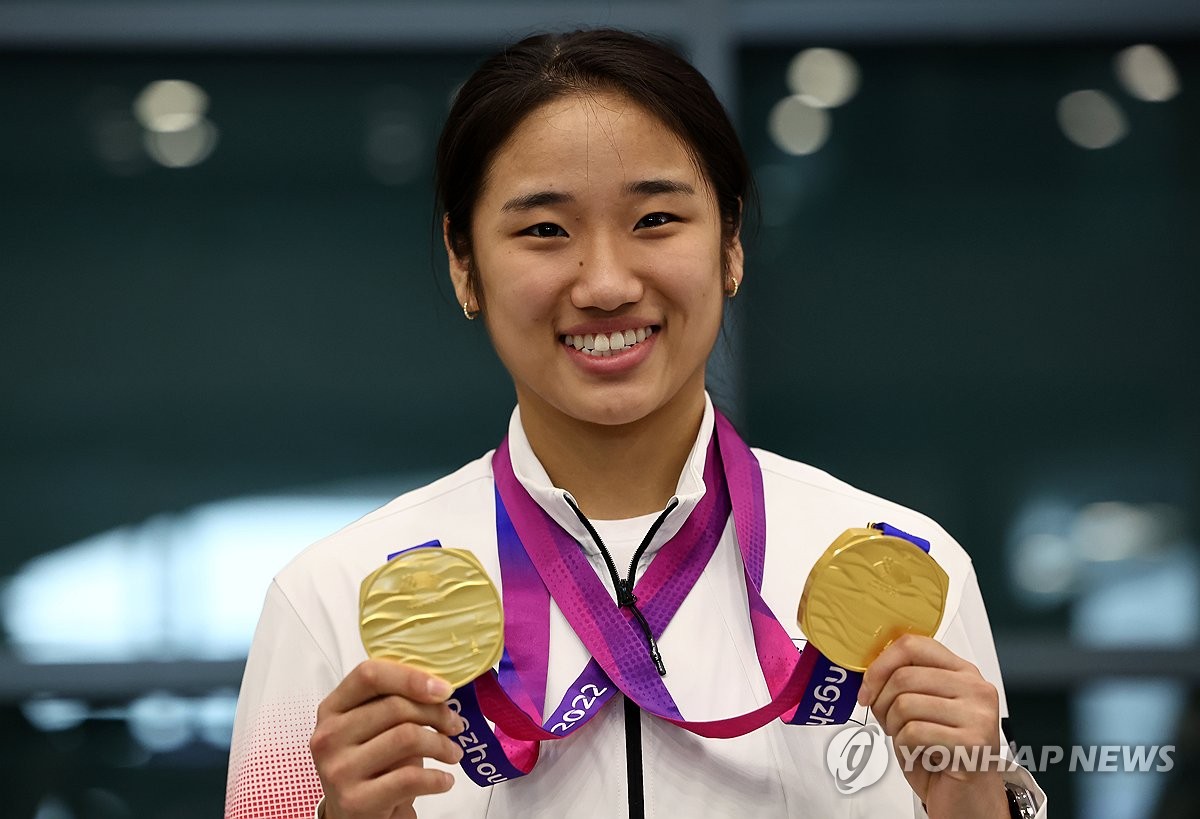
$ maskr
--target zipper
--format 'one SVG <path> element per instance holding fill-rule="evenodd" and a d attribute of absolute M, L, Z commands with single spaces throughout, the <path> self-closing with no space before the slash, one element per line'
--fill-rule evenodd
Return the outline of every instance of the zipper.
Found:
<path fill-rule="evenodd" d="M 603 557 L 616 591 L 618 606 L 629 609 L 637 621 L 646 639 L 650 655 L 660 676 L 665 676 L 666 669 L 649 624 L 637 606 L 637 598 L 633 591 L 637 566 L 655 535 L 680 501 L 674 497 L 655 520 L 634 553 L 626 577 L 621 579 L 611 555 L 595 528 L 571 498 L 565 494 L 564 498 L 593 539 Z M 641 727 L 641 710 L 635 702 L 623 695 L 628 806 L 630 819 L 645 819 L 644 775 L 642 760 Z"/>
<path fill-rule="evenodd" d="M 625 731 L 627 783 L 629 812 L 629 819 L 645 819 L 645 805 L 642 761 L 640 708 L 628 697 L 623 696 Z"/>
<path fill-rule="evenodd" d="M 635 618 L 646 639 L 649 653 L 658 673 L 662 676 L 666 676 L 666 669 L 650 627 L 642 612 L 637 607 L 637 598 L 633 591 L 637 566 L 655 535 L 664 523 L 666 518 L 677 506 L 679 502 L 677 498 L 673 498 L 655 520 L 633 554 L 626 578 L 621 578 L 611 555 L 595 528 L 569 495 L 564 494 L 565 499 L 596 544 L 606 564 L 616 592 L 618 606 L 629 609 Z"/>

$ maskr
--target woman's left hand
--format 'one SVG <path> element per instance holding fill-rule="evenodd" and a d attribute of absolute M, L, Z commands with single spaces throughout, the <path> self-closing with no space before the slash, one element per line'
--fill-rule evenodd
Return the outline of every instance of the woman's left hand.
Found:
<path fill-rule="evenodd" d="M 932 819 L 1007 819 L 1009 812 L 998 760 L 1000 745 L 998 692 L 976 667 L 931 638 L 907 634 L 886 648 L 867 670 L 858 697 L 860 704 L 867 704 L 892 741 L 906 779 Z M 954 765 L 955 748 L 962 749 L 979 764 Z M 927 756 L 925 748 L 947 749 Z M 952 754 L 945 766 L 942 752 Z"/>

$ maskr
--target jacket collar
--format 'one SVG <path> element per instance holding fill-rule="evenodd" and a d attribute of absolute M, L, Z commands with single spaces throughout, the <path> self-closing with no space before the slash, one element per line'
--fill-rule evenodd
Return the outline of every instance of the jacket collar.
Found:
<path fill-rule="evenodd" d="M 566 500 L 569 493 L 565 490 L 554 486 L 544 468 L 534 453 L 525 434 L 518 406 L 510 418 L 508 437 L 509 452 L 515 476 L 534 500 L 590 555 L 599 555 L 598 548 Z M 646 554 L 652 554 L 677 533 L 704 495 L 706 489 L 703 477 L 708 444 L 713 433 L 714 423 L 714 408 L 706 391 L 704 412 L 699 432 L 686 460 L 672 499 L 679 503 L 668 516 L 648 547 Z"/>

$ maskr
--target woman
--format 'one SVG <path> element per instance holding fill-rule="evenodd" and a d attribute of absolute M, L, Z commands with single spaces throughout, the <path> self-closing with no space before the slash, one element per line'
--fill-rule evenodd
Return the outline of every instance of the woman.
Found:
<path fill-rule="evenodd" d="M 309 816 L 316 807 L 325 817 L 632 816 L 1009 817 L 1012 800 L 1045 801 L 1024 770 L 960 770 L 914 754 L 921 747 L 1001 748 L 1002 694 L 990 631 L 969 560 L 949 536 L 928 519 L 771 453 L 747 450 L 705 394 L 705 368 L 727 301 L 743 286 L 742 213 L 750 179 L 732 124 L 695 68 L 656 43 L 617 31 L 594 31 L 529 38 L 487 61 L 459 91 L 438 147 L 438 185 L 451 278 L 466 319 L 481 319 L 515 386 L 518 402 L 502 447 L 427 487 L 409 493 L 301 554 L 271 586 L 246 670 L 231 761 L 227 816 Z M 533 549 L 499 522 L 540 514 L 585 568 L 589 616 L 555 590 L 540 589 L 541 610 L 506 604 L 506 632 L 517 668 L 508 683 L 533 680 L 525 708 L 538 723 L 585 678 L 593 680 L 583 727 L 558 723 L 564 738 L 522 745 L 500 730 L 506 749 L 528 755 L 505 769 L 500 744 L 462 704 L 469 693 L 397 662 L 367 660 L 357 633 L 358 584 L 392 553 L 430 541 L 471 549 L 496 583 L 514 576 L 507 544 L 525 561 Z M 855 719 L 876 721 L 895 743 L 880 781 L 857 788 L 831 774 L 825 751 L 840 726 L 787 724 L 778 719 L 711 738 L 670 722 L 671 715 L 699 723 L 750 713 L 780 698 L 760 624 L 748 611 L 760 600 L 780 617 L 761 627 L 783 637 L 792 666 L 803 636 L 790 618 L 813 562 L 842 530 L 882 518 L 933 543 L 931 551 L 951 580 L 939 639 L 905 637 L 887 648 L 863 677 Z M 617 627 L 644 625 L 621 659 L 647 668 L 666 711 L 643 712 L 647 699 L 607 665 L 592 679 L 594 645 L 583 628 L 615 613 Z M 654 571 L 663 584 L 684 583 L 670 615 L 651 612 L 647 586 Z M 541 670 L 528 670 L 537 653 L 509 631 L 542 622 Z M 690 573 L 686 582 L 661 567 L 677 557 Z M 761 559 L 746 550 L 755 537 L 766 540 Z M 732 473 L 734 463 L 746 466 L 749 484 Z"/>

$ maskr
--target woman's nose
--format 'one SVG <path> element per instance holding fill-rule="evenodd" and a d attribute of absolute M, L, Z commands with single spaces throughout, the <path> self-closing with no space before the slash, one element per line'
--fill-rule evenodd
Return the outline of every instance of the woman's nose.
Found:
<path fill-rule="evenodd" d="M 609 238 L 597 237 L 583 245 L 581 256 L 574 262 L 577 266 L 571 296 L 573 305 L 579 309 L 594 308 L 606 311 L 612 311 L 641 299 L 643 289 L 642 280 L 635 266 L 632 254 L 622 247 L 620 241 Z"/>

